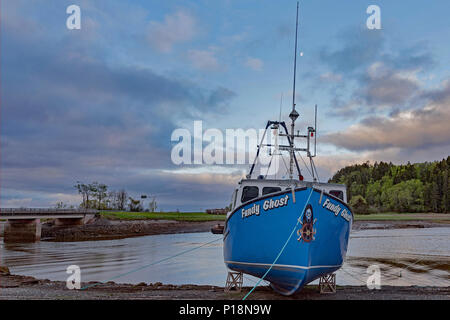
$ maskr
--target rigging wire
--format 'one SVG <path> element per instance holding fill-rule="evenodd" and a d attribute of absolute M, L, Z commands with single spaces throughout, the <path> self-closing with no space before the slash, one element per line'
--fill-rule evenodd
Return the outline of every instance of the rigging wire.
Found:
<path fill-rule="evenodd" d="M 289 169 L 285 161 L 283 156 L 281 154 L 281 157 L 285 166 L 287 172 L 289 172 Z"/>
<path fill-rule="evenodd" d="M 307 169 L 308 173 L 313 177 L 313 175 L 309 169 L 305 161 L 301 155 L 300 153 L 297 153 L 300 157 L 304 164 L 306 169 Z"/>
<path fill-rule="evenodd" d="M 290 240 L 291 240 L 292 236 L 298 227 L 298 225 L 300 222 L 307 205 L 308 205 L 309 201 L 314 190 L 315 189 L 311 188 L 311 191 L 304 205 L 304 207 L 298 219 L 297 220 L 295 225 L 286 241 L 275 259 L 271 265 L 261 278 L 258 281 L 252 289 L 246 294 L 242 300 L 246 300 L 246 299 L 254 290 L 259 284 L 260 282 L 264 280 L 264 279 L 271 270 L 278 260 L 285 249 Z"/>
<path fill-rule="evenodd" d="M 213 240 L 202 244 L 196 247 L 180 252 L 176 254 L 159 260 L 151 263 L 132 270 L 128 272 L 121 274 L 118 275 L 105 281 L 92 284 L 85 286 L 80 290 L 83 290 L 92 287 L 97 286 L 124 276 L 141 270 L 146 268 L 157 264 L 171 259 L 193 251 L 223 239 L 223 237 L 219 237 L 219 238 Z"/>

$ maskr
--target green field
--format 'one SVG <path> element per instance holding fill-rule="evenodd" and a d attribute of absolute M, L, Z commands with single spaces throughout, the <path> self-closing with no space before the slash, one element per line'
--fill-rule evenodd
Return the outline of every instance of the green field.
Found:
<path fill-rule="evenodd" d="M 389 213 L 367 214 L 363 215 L 363 214 L 354 214 L 355 221 L 421 221 L 442 221 L 442 222 L 446 221 L 450 221 L 450 214 L 423 213 L 403 213 L 387 212 Z"/>
<path fill-rule="evenodd" d="M 108 219 L 117 220 L 137 220 L 142 219 L 165 220 L 188 221 L 206 221 L 225 220 L 226 215 L 217 215 L 207 214 L 203 212 L 143 212 L 123 212 L 101 211 L 101 216 Z"/>
<path fill-rule="evenodd" d="M 115 220 L 139 220 L 143 219 L 162 220 L 191 221 L 214 221 L 219 220 L 223 221 L 226 219 L 226 215 L 213 215 L 202 212 L 154 212 L 156 213 L 147 212 L 101 211 L 101 216 L 108 219 Z M 399 213 L 387 212 L 389 213 L 367 214 L 364 215 L 360 214 L 354 214 L 355 221 L 431 221 L 450 222 L 450 214 L 418 213 Z"/>

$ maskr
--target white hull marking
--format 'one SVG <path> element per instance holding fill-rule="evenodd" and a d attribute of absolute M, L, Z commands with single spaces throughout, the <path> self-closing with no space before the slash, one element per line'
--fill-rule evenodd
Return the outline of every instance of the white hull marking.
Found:
<path fill-rule="evenodd" d="M 306 270 L 310 269 L 319 268 L 329 268 L 340 267 L 343 265 L 331 265 L 317 266 L 313 266 L 305 267 L 307 266 L 288 265 L 278 264 L 274 264 L 273 267 L 285 268 L 302 269 Z M 272 264 L 255 263 L 245 262 L 229 261 L 225 261 L 225 263 L 232 264 L 255 265 L 253 266 L 263 266 L 270 267 L 271 265 Z"/>

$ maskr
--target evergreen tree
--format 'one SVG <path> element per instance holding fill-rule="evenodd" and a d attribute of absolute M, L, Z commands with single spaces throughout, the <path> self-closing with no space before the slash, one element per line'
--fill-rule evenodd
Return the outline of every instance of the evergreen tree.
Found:
<path fill-rule="evenodd" d="M 411 164 L 409 161 L 406 165 L 395 165 L 391 163 L 381 162 L 357 164 L 345 167 L 339 170 L 328 182 L 341 183 L 347 185 L 347 197 L 349 202 L 360 206 L 364 203 L 364 209 L 373 212 L 391 211 L 404 212 L 450 212 L 450 155 L 441 161 Z"/>

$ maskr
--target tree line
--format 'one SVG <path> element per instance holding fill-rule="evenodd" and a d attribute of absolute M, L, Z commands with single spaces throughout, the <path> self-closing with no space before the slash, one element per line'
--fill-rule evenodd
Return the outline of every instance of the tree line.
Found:
<path fill-rule="evenodd" d="M 425 212 L 446 213 L 450 212 L 450 155 L 445 159 L 438 161 L 412 164 L 409 162 L 405 165 L 396 165 L 384 162 L 366 163 L 347 166 L 339 170 L 328 182 L 332 183 L 341 183 L 347 186 L 347 199 L 354 211 L 358 213 L 399 212 Z"/>
<path fill-rule="evenodd" d="M 128 195 L 127 191 L 123 189 L 115 191 L 108 191 L 109 187 L 105 184 L 97 182 L 93 182 L 88 184 L 77 182 L 74 187 L 82 197 L 82 201 L 79 207 L 86 209 L 111 210 L 125 211 L 126 210 L 136 212 L 145 211 L 155 212 L 157 208 L 156 199 L 154 196 L 149 204 L 149 208 L 144 208 L 142 199 L 146 199 L 148 196 L 141 196 L 141 199 L 135 199 Z M 61 202 L 57 205 L 61 206 Z"/>

